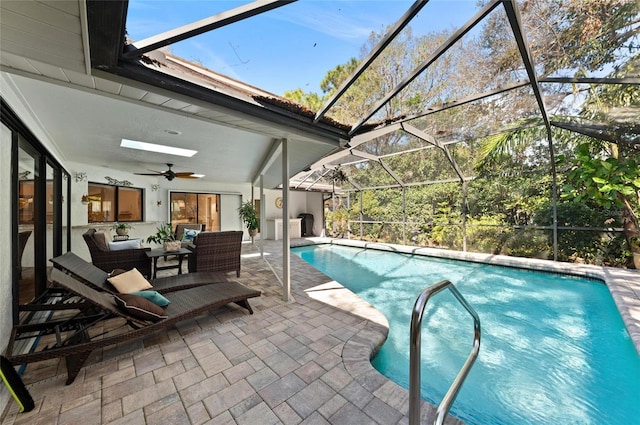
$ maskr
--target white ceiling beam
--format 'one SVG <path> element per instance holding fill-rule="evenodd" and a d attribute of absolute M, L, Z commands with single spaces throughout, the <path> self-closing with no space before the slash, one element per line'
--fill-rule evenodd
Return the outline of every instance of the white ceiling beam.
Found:
<path fill-rule="evenodd" d="M 259 180 L 261 175 L 264 175 L 269 168 L 273 165 L 276 160 L 280 155 L 282 150 L 282 139 L 274 139 L 272 142 L 268 152 L 260 167 L 256 171 L 253 175 L 252 184 L 256 185 Z"/>
<path fill-rule="evenodd" d="M 350 152 L 352 155 L 367 159 L 373 161 L 379 162 L 379 157 L 375 155 L 362 151 L 354 149 L 351 149 Z"/>
<path fill-rule="evenodd" d="M 367 132 L 359 134 L 353 137 L 349 141 L 349 147 L 354 148 L 361 144 L 400 129 L 401 129 L 401 123 L 395 123 L 388 125 Z"/>

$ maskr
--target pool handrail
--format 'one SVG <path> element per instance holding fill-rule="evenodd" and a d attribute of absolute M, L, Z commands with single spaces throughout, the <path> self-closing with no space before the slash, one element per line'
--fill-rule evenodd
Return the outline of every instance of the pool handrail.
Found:
<path fill-rule="evenodd" d="M 434 424 L 439 425 L 443 424 L 448 412 L 478 355 L 480 349 L 481 331 L 479 316 L 450 281 L 443 280 L 424 289 L 417 298 L 412 313 L 410 335 L 410 374 L 409 397 L 409 425 L 420 425 L 420 390 L 421 366 L 420 362 L 421 352 L 421 327 L 424 310 L 430 297 L 445 289 L 449 289 L 460 303 L 472 315 L 474 322 L 474 339 L 472 349 L 464 364 L 437 408 Z"/>

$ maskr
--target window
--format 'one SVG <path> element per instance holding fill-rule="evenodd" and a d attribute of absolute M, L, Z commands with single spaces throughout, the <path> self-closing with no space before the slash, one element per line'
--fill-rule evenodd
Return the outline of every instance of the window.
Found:
<path fill-rule="evenodd" d="M 176 225 L 182 223 L 204 223 L 207 231 L 220 231 L 220 195 L 212 193 L 170 192 L 171 219 L 171 224 L 174 229 Z"/>
<path fill-rule="evenodd" d="M 89 223 L 104 222 L 123 222 L 142 221 L 143 213 L 143 189 L 117 186 L 94 183 L 88 183 L 88 203 L 87 207 Z"/>

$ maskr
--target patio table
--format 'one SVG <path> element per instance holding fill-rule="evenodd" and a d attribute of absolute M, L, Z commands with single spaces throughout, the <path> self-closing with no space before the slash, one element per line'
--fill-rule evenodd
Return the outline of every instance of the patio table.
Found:
<path fill-rule="evenodd" d="M 158 270 L 178 269 L 178 274 L 182 274 L 182 265 L 183 259 L 186 255 L 190 253 L 191 251 L 185 248 L 181 248 L 180 250 L 172 251 L 166 251 L 163 249 L 155 249 L 146 251 L 146 254 L 148 257 L 153 259 L 153 279 L 155 279 L 157 274 Z M 162 266 L 157 266 L 158 258 L 162 257 L 166 257 L 168 255 L 174 255 L 178 257 L 178 265 L 174 264 Z"/>

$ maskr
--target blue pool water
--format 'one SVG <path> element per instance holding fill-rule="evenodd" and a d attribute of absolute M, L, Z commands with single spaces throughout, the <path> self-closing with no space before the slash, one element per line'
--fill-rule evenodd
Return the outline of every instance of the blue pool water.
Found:
<path fill-rule="evenodd" d="M 451 280 L 481 318 L 482 338 L 480 353 L 451 410 L 452 414 L 471 425 L 506 424 L 578 424 L 619 425 L 640 424 L 640 360 L 606 285 L 597 281 L 496 266 L 332 245 L 320 245 L 291 249 L 299 256 L 373 305 L 387 317 L 390 327 L 388 339 L 372 361 L 375 369 L 408 389 L 410 315 L 417 296 L 425 287 L 444 279 Z M 424 314 L 422 337 L 422 398 L 435 404 L 439 403 L 470 352 L 473 339 L 473 321 L 447 290 L 432 297 Z"/>

